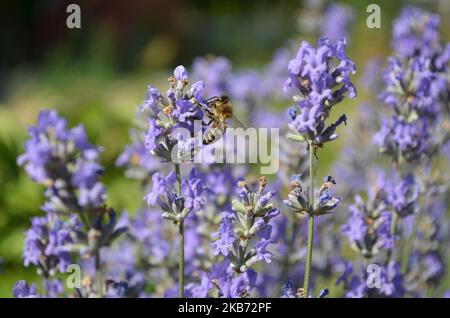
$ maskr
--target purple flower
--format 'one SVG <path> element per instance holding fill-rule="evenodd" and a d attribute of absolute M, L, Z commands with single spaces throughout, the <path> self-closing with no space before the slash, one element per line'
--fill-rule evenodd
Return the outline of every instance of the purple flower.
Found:
<path fill-rule="evenodd" d="M 180 65 L 176 67 L 174 71 L 174 77 L 175 77 L 177 81 L 185 81 L 187 80 L 189 75 L 187 70 L 186 70 L 184 66 Z"/>
<path fill-rule="evenodd" d="M 160 145 L 157 143 L 158 138 L 163 136 L 163 132 L 164 132 L 161 126 L 157 124 L 157 123 L 156 119 L 152 118 L 151 117 L 148 121 L 149 127 L 146 135 L 145 136 L 145 146 L 147 150 L 151 152 L 157 150 Z"/>
<path fill-rule="evenodd" d="M 27 231 L 26 236 L 23 256 L 25 266 L 32 264 L 36 266 L 49 275 L 53 275 L 57 269 L 64 274 L 68 265 L 72 263 L 72 258 L 69 249 L 70 245 L 74 244 L 74 234 L 81 227 L 75 215 L 68 221 L 64 221 L 54 215 L 48 214 L 44 217 L 36 217 L 32 219 L 32 227 Z"/>
<path fill-rule="evenodd" d="M 380 99 L 394 109 L 397 115 L 407 120 L 411 120 L 420 117 L 426 117 L 433 120 L 441 108 L 442 92 L 446 90 L 448 85 L 448 81 L 444 73 L 441 73 L 434 70 L 430 60 L 423 57 L 412 58 L 408 60 L 404 60 L 397 56 L 388 58 L 388 66 L 384 73 L 383 79 L 386 85 L 385 89 L 380 95 Z"/>
<path fill-rule="evenodd" d="M 201 80 L 208 84 L 207 88 L 205 88 L 205 93 L 209 96 L 213 96 L 228 95 L 230 91 L 230 80 L 232 75 L 231 70 L 231 64 L 229 60 L 223 57 L 207 57 L 203 58 L 195 58 L 192 68 L 193 70 L 192 77 L 197 80 Z"/>
<path fill-rule="evenodd" d="M 46 186 L 45 195 L 47 200 L 42 208 L 47 214 L 43 217 L 32 218 L 32 225 L 26 234 L 23 256 L 25 266 L 35 265 L 38 273 L 46 278 L 48 283 L 44 287 L 50 296 L 61 293 L 61 285 L 56 281 L 49 281 L 48 278 L 55 275 L 56 271 L 65 272 L 68 265 L 74 262 L 77 253 L 79 257 L 90 257 L 99 251 L 101 247 L 108 245 L 127 230 L 123 227 L 116 228 L 117 218 L 116 212 L 105 205 L 106 189 L 99 179 L 104 169 L 97 162 L 99 153 L 102 149 L 89 143 L 83 125 L 78 126 L 69 131 L 65 120 L 52 110 L 45 110 L 40 113 L 37 125 L 29 128 L 30 139 L 25 143 L 25 153 L 18 158 L 18 163 L 24 165 L 26 170 L 33 180 Z M 84 222 L 82 226 L 78 220 Z"/>
<path fill-rule="evenodd" d="M 256 260 L 259 261 L 263 261 L 267 263 L 271 263 L 272 253 L 266 250 L 267 246 L 272 243 L 271 240 L 263 239 L 261 239 L 261 240 L 257 242 L 255 246 L 256 252 Z"/>
<path fill-rule="evenodd" d="M 254 71 L 244 71 L 235 75 L 230 82 L 230 93 L 233 98 L 241 101 L 248 102 L 253 102 L 258 96 L 260 92 L 259 88 L 261 84 L 261 78 L 260 74 Z"/>
<path fill-rule="evenodd" d="M 37 295 L 37 291 L 36 284 L 32 284 L 31 289 L 29 285 L 26 281 L 22 280 L 20 280 L 15 283 L 15 285 L 13 289 L 13 293 L 14 297 L 19 298 L 38 298 L 41 297 Z"/>
<path fill-rule="evenodd" d="M 130 231 L 130 235 L 144 247 L 142 254 L 151 259 L 155 259 L 156 262 L 162 262 L 169 254 L 170 250 L 170 246 L 164 237 L 164 230 L 162 220 L 159 213 L 157 211 L 147 210 L 143 210 L 135 217 L 131 224 Z"/>
<path fill-rule="evenodd" d="M 183 180 L 182 185 L 182 191 L 185 201 L 185 205 L 189 208 L 194 210 L 198 210 L 202 208 L 207 203 L 203 195 L 205 191 L 206 187 L 204 180 L 204 176 L 200 175 L 196 169 L 192 169 L 190 175 L 188 179 Z"/>
<path fill-rule="evenodd" d="M 157 90 L 152 87 L 149 93 L 149 97 L 144 104 L 143 109 L 152 109 L 148 114 L 148 123 L 149 127 L 145 137 L 145 147 L 151 154 L 165 161 L 181 160 L 182 161 L 192 161 L 191 152 L 198 152 L 197 143 L 193 137 L 195 135 L 193 122 L 197 120 L 201 121 L 203 117 L 203 113 L 198 103 L 203 101 L 203 91 L 205 86 L 202 81 L 194 83 L 189 90 L 185 90 L 188 84 L 188 71 L 182 66 L 178 66 L 174 71 L 174 76 L 169 78 L 169 87 L 166 96 L 161 95 Z M 180 128 L 184 128 L 183 132 L 187 131 L 192 138 L 188 140 L 180 133 Z M 177 150 L 173 155 L 172 151 L 175 146 L 179 146 Z M 172 155 L 176 156 L 178 158 L 172 158 Z"/>
<path fill-rule="evenodd" d="M 389 250 L 393 248 L 394 239 L 390 232 L 392 214 L 386 210 L 386 195 L 382 188 L 375 188 L 369 195 L 369 199 L 366 205 L 361 197 L 357 196 L 354 203 L 349 207 L 350 213 L 348 221 L 342 228 L 342 232 L 348 239 L 352 248 L 360 252 L 365 258 L 371 258 L 377 254 L 382 250 Z"/>
<path fill-rule="evenodd" d="M 337 207 L 341 200 L 340 198 L 336 197 L 331 189 L 336 183 L 335 179 L 333 177 L 329 176 L 325 178 L 325 182 L 318 191 L 318 201 L 317 206 L 311 208 L 309 201 L 309 193 L 310 189 L 305 188 L 301 180 L 301 174 L 291 176 L 290 189 L 291 189 L 286 200 L 282 200 L 284 204 L 293 209 L 296 213 L 303 214 L 309 213 L 310 211 L 314 211 L 315 215 L 322 215 L 330 213 Z"/>
<path fill-rule="evenodd" d="M 217 281 L 217 285 L 219 290 L 219 297 L 228 298 L 233 298 L 244 297 L 248 296 L 252 289 L 255 287 L 257 275 L 255 271 L 248 269 L 242 273 L 237 275 L 233 270 L 230 265 L 229 261 L 225 261 L 214 265 L 211 270 L 210 275 L 210 279 Z"/>
<path fill-rule="evenodd" d="M 403 277 L 400 271 L 400 266 L 396 263 L 390 262 L 384 266 L 373 264 L 378 266 L 380 275 L 379 278 L 379 286 L 374 285 L 377 282 L 371 282 L 372 286 L 368 284 L 367 280 L 371 278 L 367 276 L 368 274 L 363 270 L 361 275 L 359 275 L 354 273 L 353 267 L 350 262 L 347 265 L 345 271 L 341 277 L 337 280 L 336 285 L 343 283 L 346 297 L 352 298 L 375 297 L 402 297 L 405 293 L 405 289 L 403 283 Z"/>
<path fill-rule="evenodd" d="M 61 279 L 54 279 L 56 280 L 51 280 L 46 282 L 43 287 L 47 290 L 48 296 L 48 297 L 53 298 L 55 298 L 60 296 L 64 294 L 64 285 Z"/>
<path fill-rule="evenodd" d="M 304 214 L 310 211 L 309 196 L 309 189 L 305 189 L 305 188 L 301 180 L 301 174 L 296 175 L 292 175 L 290 185 L 291 189 L 286 200 L 282 200 L 284 204 L 293 209 L 296 210 L 297 213 Z"/>
<path fill-rule="evenodd" d="M 128 287 L 128 286 L 127 282 L 119 281 L 120 282 L 112 281 L 113 280 L 107 282 L 106 297 L 109 298 L 121 298 L 125 297 Z"/>
<path fill-rule="evenodd" d="M 326 10 L 323 17 L 322 36 L 329 38 L 333 40 L 345 38 L 348 39 L 349 32 L 350 26 L 354 18 L 353 13 L 353 9 L 349 6 L 344 5 L 340 4 L 332 3 Z"/>
<path fill-rule="evenodd" d="M 103 204 L 106 198 L 106 188 L 98 181 L 98 177 L 103 174 L 103 169 L 98 163 L 94 162 L 81 162 L 74 172 L 72 179 L 72 184 L 76 187 L 80 189 L 79 204 L 82 206 L 92 205 L 97 207 Z"/>
<path fill-rule="evenodd" d="M 236 199 L 232 201 L 232 205 L 233 213 L 224 213 L 220 229 L 214 236 L 220 238 L 213 243 L 214 252 L 216 255 L 221 254 L 225 256 L 230 260 L 234 270 L 238 273 L 243 273 L 256 262 L 263 261 L 270 263 L 272 254 L 267 249 L 268 245 L 272 243 L 271 237 L 272 227 L 270 223 L 272 219 L 279 215 L 279 211 L 270 201 L 276 193 L 272 191 L 266 191 L 267 181 L 265 177 L 260 177 L 259 182 L 258 190 L 254 191 L 251 186 L 242 180 L 237 183 L 240 190 L 240 200 Z"/>
<path fill-rule="evenodd" d="M 440 36 L 439 33 L 439 27 L 440 19 L 438 15 L 431 14 L 415 7 L 405 7 L 402 11 L 398 19 L 394 22 L 393 31 L 392 45 L 399 54 L 405 57 L 410 57 L 417 54 L 422 54 L 425 56 L 429 57 L 433 55 L 439 45 Z"/>
<path fill-rule="evenodd" d="M 334 196 L 334 192 L 331 188 L 336 184 L 336 180 L 331 176 L 327 176 L 324 180 L 325 182 L 319 190 L 319 201 L 315 212 L 317 215 L 321 215 L 331 213 L 338 205 L 341 201 L 341 198 Z"/>
<path fill-rule="evenodd" d="M 148 179 L 150 174 L 157 170 L 159 166 L 159 161 L 148 153 L 143 140 L 144 138 L 144 133 L 140 134 L 136 131 L 133 130 L 131 133 L 132 142 L 127 145 L 116 161 L 116 165 L 120 167 L 126 167 L 127 169 L 126 176 L 142 180 Z"/>
<path fill-rule="evenodd" d="M 40 113 L 37 125 L 29 128 L 30 139 L 25 144 L 25 153 L 18 158 L 18 163 L 24 165 L 27 172 L 33 180 L 46 186 L 46 196 L 49 200 L 45 205 L 45 211 L 59 213 L 79 212 L 87 206 L 99 207 L 103 205 L 106 198 L 106 188 L 100 183 L 99 178 L 104 169 L 97 163 L 100 148 L 89 143 L 86 133 L 82 125 L 75 127 L 69 131 L 66 124 L 66 120 L 62 118 L 53 110 L 45 110 Z"/>
<path fill-rule="evenodd" d="M 83 125 L 78 125 L 80 126 L 75 127 L 70 130 L 70 139 L 73 140 L 74 145 L 78 148 L 82 155 L 85 160 L 93 161 L 98 159 L 98 156 L 102 149 L 102 148 L 96 146 L 89 143 L 85 129 Z"/>
<path fill-rule="evenodd" d="M 345 116 L 334 124 L 328 127 L 325 126 L 325 120 L 329 115 L 331 108 L 342 100 L 347 92 L 350 98 L 356 97 L 356 90 L 353 84 L 350 80 L 350 74 L 355 73 L 355 65 L 347 56 L 345 52 L 346 41 L 341 39 L 334 42 L 322 37 L 319 42 L 316 49 L 306 42 L 303 41 L 295 59 L 291 60 L 288 67 L 289 77 L 285 85 L 286 90 L 296 89 L 300 95 L 294 96 L 294 100 L 297 101 L 297 110 L 291 112 L 292 122 L 290 126 L 293 131 L 300 135 L 296 139 L 313 140 L 319 144 L 335 139 L 338 135 L 331 137 L 335 129 L 340 123 L 345 121 Z"/>
<path fill-rule="evenodd" d="M 427 124 L 424 120 L 419 120 L 409 123 L 398 118 L 395 117 L 390 121 L 383 119 L 381 129 L 374 135 L 372 140 L 375 145 L 377 145 L 382 153 L 386 153 L 392 156 L 397 160 L 416 161 L 423 155 L 426 154 L 428 146 L 427 142 L 429 137 L 427 129 Z"/>
<path fill-rule="evenodd" d="M 140 108 L 141 112 L 148 110 L 150 110 L 157 114 L 158 110 L 158 104 L 162 99 L 162 95 L 160 91 L 156 88 L 150 85 L 148 85 L 147 90 L 147 97 L 144 102 L 141 106 Z"/>
<path fill-rule="evenodd" d="M 173 171 L 165 177 L 159 173 L 155 173 L 152 178 L 153 184 L 151 190 L 144 198 L 149 206 L 153 206 L 158 205 L 163 211 L 162 217 L 177 224 L 185 220 L 192 211 L 198 211 L 203 208 L 206 203 L 206 198 L 203 196 L 206 188 L 204 182 L 204 176 L 195 169 L 192 169 L 188 178 L 184 179 L 181 186 L 181 194 L 175 188 L 176 177 Z"/>
<path fill-rule="evenodd" d="M 175 173 L 171 172 L 165 177 L 159 173 L 155 173 L 152 178 L 153 184 L 152 189 L 144 198 L 149 206 L 156 205 L 160 196 L 166 195 L 169 191 L 170 187 L 172 187 L 175 183 Z"/>
<path fill-rule="evenodd" d="M 419 196 L 419 186 L 416 182 L 412 174 L 409 174 L 405 177 L 401 178 L 394 183 L 390 183 L 387 190 L 389 203 L 391 204 L 394 210 L 399 216 L 404 217 L 415 213 L 417 209 L 418 200 Z"/>
<path fill-rule="evenodd" d="M 44 110 L 39 113 L 37 125 L 30 127 L 28 131 L 30 139 L 25 142 L 25 153 L 18 157 L 17 161 L 19 165 L 24 165 L 26 171 L 35 182 L 42 183 L 48 183 L 55 178 L 54 172 L 59 173 L 58 167 L 59 157 L 64 161 L 66 154 L 56 145 L 68 143 L 69 133 L 67 129 L 67 121 L 58 115 L 56 111 L 52 110 Z"/>
<path fill-rule="evenodd" d="M 235 238 L 232 224 L 232 220 L 230 218 L 224 217 L 220 225 L 219 231 L 212 234 L 212 238 L 217 238 L 217 240 L 212 243 L 213 251 L 214 255 L 218 255 L 221 254 L 228 257 L 230 251 L 232 250 Z"/>
<path fill-rule="evenodd" d="M 281 298 L 296 298 L 296 292 L 294 288 L 294 287 L 290 281 L 287 282 L 287 283 L 283 285 L 282 291 L 282 295 Z"/>
<path fill-rule="evenodd" d="M 211 290 L 213 286 L 211 279 L 210 279 L 208 274 L 202 271 L 201 276 L 201 283 L 197 285 L 191 285 L 189 289 L 191 294 L 193 298 L 206 298 L 208 294 L 209 290 Z"/>

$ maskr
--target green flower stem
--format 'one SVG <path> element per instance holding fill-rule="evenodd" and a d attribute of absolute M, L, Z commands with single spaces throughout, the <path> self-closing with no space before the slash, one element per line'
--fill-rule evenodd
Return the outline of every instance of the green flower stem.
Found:
<path fill-rule="evenodd" d="M 179 258 L 180 256 L 179 265 L 179 289 L 178 294 L 179 298 L 183 298 L 184 296 L 184 269 L 185 265 L 184 254 L 184 222 L 185 221 L 181 220 L 178 226 L 179 232 Z M 176 183 L 177 193 L 180 197 L 181 195 L 181 183 L 180 164 L 176 163 L 175 162 Z"/>
<path fill-rule="evenodd" d="M 95 254 L 95 266 L 96 272 L 97 290 L 99 298 L 102 298 L 103 296 L 103 277 L 101 269 L 100 250 L 97 250 Z"/>
<path fill-rule="evenodd" d="M 303 287 L 304 289 L 305 297 L 308 298 L 310 283 L 310 277 L 312 257 L 313 248 L 314 230 L 314 175 L 315 177 L 314 170 L 314 146 L 312 142 L 309 142 L 309 158 L 310 164 L 309 168 L 310 174 L 310 187 L 309 194 L 310 206 L 310 210 L 308 214 L 308 233 L 307 246 L 306 263 L 305 268 L 304 283 Z"/>
<path fill-rule="evenodd" d="M 391 236 L 394 237 L 397 233 L 397 231 L 399 216 L 394 210 L 392 214 L 391 226 L 390 231 Z M 397 169 L 402 177 L 404 173 L 403 170 L 404 165 L 403 164 L 404 160 L 402 155 L 400 149 L 399 150 L 397 162 Z M 387 253 L 386 264 L 387 264 L 392 260 L 393 254 L 393 249 L 389 249 Z"/>
<path fill-rule="evenodd" d="M 177 194 L 181 196 L 181 179 L 180 168 L 180 164 L 176 163 L 174 164 L 175 166 L 176 180 Z"/>
<path fill-rule="evenodd" d="M 398 218 L 399 218 L 398 214 L 394 212 L 393 214 L 393 218 L 392 219 L 390 233 L 392 236 L 396 235 L 397 231 Z"/>
<path fill-rule="evenodd" d="M 402 258 L 400 262 L 401 264 L 401 273 L 406 274 L 408 270 L 409 262 L 411 254 L 413 250 L 414 245 L 414 241 L 416 237 L 419 226 L 423 212 L 427 207 L 427 193 L 425 193 L 425 198 L 423 206 L 423 208 L 418 211 L 416 216 L 415 219 L 412 231 L 408 237 L 405 243 L 402 253 Z"/>
<path fill-rule="evenodd" d="M 184 269 L 185 265 L 184 256 L 184 224 L 182 221 L 179 225 L 179 252 L 180 256 L 179 273 L 179 293 L 178 291 L 179 298 L 183 298 L 184 296 Z"/>
<path fill-rule="evenodd" d="M 397 231 L 397 226 L 399 217 L 397 213 L 396 212 L 392 212 L 393 215 L 392 216 L 391 224 L 390 233 L 392 237 L 396 235 Z M 386 264 L 386 265 L 392 260 L 393 256 L 393 250 L 391 249 L 387 251 Z"/>

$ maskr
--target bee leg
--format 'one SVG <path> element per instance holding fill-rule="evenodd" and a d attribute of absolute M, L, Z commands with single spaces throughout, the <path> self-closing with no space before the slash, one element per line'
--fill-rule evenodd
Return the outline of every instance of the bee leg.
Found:
<path fill-rule="evenodd" d="M 202 145 L 208 145 L 212 143 L 216 138 L 214 135 L 212 135 L 208 138 L 210 139 L 203 139 L 202 143 L 204 144 Z"/>
<path fill-rule="evenodd" d="M 211 110 L 205 107 L 201 109 L 208 113 L 209 117 L 213 117 L 214 115 L 212 111 L 211 113 Z"/>

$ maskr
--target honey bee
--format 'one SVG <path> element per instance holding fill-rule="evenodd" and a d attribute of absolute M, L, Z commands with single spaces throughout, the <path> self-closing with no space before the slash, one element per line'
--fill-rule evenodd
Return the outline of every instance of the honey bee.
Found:
<path fill-rule="evenodd" d="M 208 99 L 203 103 L 196 100 L 195 101 L 200 107 L 204 112 L 209 121 L 203 124 L 208 127 L 203 135 L 203 139 L 202 141 L 204 145 L 210 144 L 220 139 L 223 135 L 227 127 L 227 121 L 231 120 L 235 124 L 243 128 L 245 128 L 243 124 L 234 116 L 233 111 L 232 105 L 230 104 L 228 96 L 218 96 L 212 97 Z"/>

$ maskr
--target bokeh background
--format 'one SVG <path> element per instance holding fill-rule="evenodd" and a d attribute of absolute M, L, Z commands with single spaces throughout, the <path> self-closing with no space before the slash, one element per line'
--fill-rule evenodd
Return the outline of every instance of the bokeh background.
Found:
<path fill-rule="evenodd" d="M 65 1 L 43 0 L 5 0 L 0 3 L 0 268 L 0 297 L 10 297 L 13 284 L 18 279 L 35 280 L 34 269 L 25 268 L 21 259 L 24 231 L 30 226 L 30 217 L 41 214 L 39 208 L 43 202 L 42 187 L 32 182 L 16 164 L 16 158 L 22 152 L 27 126 L 34 122 L 38 111 L 43 108 L 56 108 L 73 125 L 83 122 L 91 140 L 105 148 L 100 161 L 106 168 L 104 181 L 108 188 L 109 201 L 118 211 L 125 210 L 132 212 L 142 205 L 142 194 L 137 182 L 123 177 L 123 170 L 115 167 L 115 161 L 129 139 L 128 132 L 135 119 L 136 107 L 143 101 L 147 84 L 164 87 L 172 69 L 179 64 L 189 67 L 195 57 L 210 54 L 227 57 L 232 61 L 234 70 L 250 68 L 261 68 L 270 61 L 275 51 L 289 40 L 299 41 L 304 39 L 316 42 L 315 38 L 302 29 L 305 1 L 287 0 L 278 2 L 271 0 L 248 1 L 230 0 L 225 1 L 137 0 L 122 1 L 118 0 Z M 441 15 L 441 33 L 446 42 L 450 39 L 450 0 L 433 1 L 343 0 L 338 2 L 349 5 L 355 10 L 348 51 L 351 58 L 360 66 L 373 57 L 385 58 L 391 51 L 389 44 L 392 21 L 405 4 L 420 5 Z M 382 10 L 382 29 L 368 29 L 366 25 L 366 6 L 371 3 L 378 3 Z M 82 29 L 68 29 L 66 25 L 66 8 L 69 3 L 78 3 L 81 8 Z M 337 157 L 333 155 L 340 146 L 339 141 L 321 154 L 321 168 L 326 169 Z M 358 105 L 366 93 L 358 84 L 359 94 L 358 100 L 344 103 L 350 114 L 358 112 Z"/>

